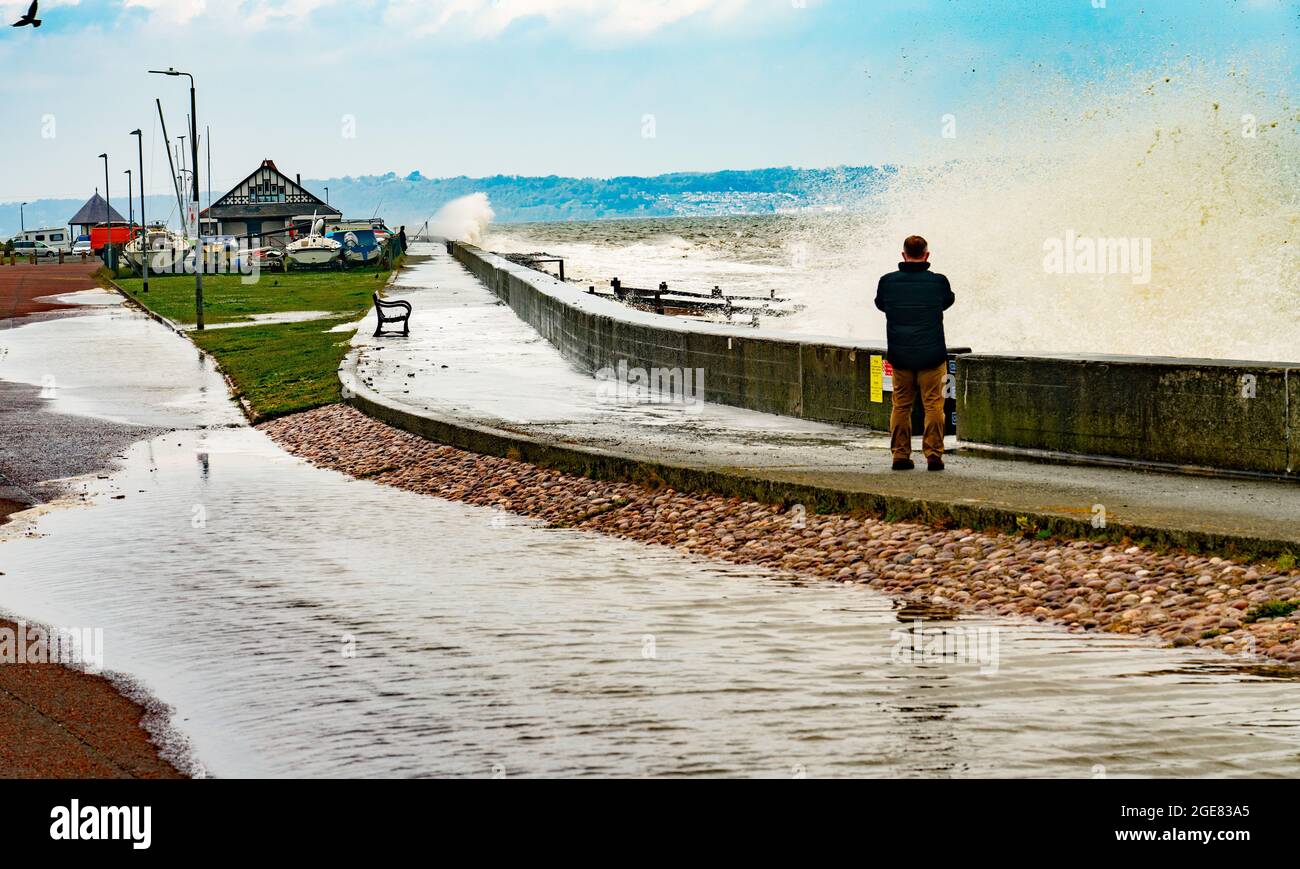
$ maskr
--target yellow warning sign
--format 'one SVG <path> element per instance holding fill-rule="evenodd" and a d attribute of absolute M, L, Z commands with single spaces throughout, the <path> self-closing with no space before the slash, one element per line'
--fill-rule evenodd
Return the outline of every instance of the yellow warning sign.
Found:
<path fill-rule="evenodd" d="M 870 400 L 874 403 L 883 403 L 883 388 L 884 384 L 883 357 L 873 354 L 870 358 Z"/>

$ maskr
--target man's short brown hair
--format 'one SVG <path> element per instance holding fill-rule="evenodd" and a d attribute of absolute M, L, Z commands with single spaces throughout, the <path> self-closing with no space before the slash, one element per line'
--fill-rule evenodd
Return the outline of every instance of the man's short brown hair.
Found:
<path fill-rule="evenodd" d="M 911 235 L 904 242 L 903 249 L 906 256 L 913 259 L 920 259 L 928 251 L 928 243 L 926 239 L 918 235 Z"/>

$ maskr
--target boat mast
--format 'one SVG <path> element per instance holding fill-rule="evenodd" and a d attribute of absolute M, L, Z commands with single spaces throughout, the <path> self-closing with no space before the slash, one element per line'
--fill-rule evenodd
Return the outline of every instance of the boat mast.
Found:
<path fill-rule="evenodd" d="M 171 144 L 166 130 L 165 121 L 162 110 L 160 99 L 156 99 L 157 107 L 165 143 L 165 147 L 168 157 L 174 189 L 176 194 L 178 207 L 178 215 L 182 223 L 183 237 L 188 239 L 185 224 L 185 212 L 177 179 L 176 170 L 171 151 Z"/>

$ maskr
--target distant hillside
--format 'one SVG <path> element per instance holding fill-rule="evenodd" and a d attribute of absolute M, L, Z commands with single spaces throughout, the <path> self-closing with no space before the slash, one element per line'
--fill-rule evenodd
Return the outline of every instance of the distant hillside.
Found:
<path fill-rule="evenodd" d="M 838 207 L 861 199 L 861 194 L 873 191 L 888 172 L 868 166 L 812 170 L 785 168 L 704 173 L 676 173 L 650 177 L 589 178 L 504 176 L 430 179 L 419 174 L 334 178 L 306 182 L 313 191 L 329 186 L 331 203 L 351 214 L 381 213 L 391 221 L 417 227 L 446 203 L 473 193 L 486 193 L 499 222 L 554 221 L 730 214 L 758 214 L 797 209 Z"/>
<path fill-rule="evenodd" d="M 705 173 L 675 173 L 650 177 L 583 178 L 514 176 L 427 178 L 418 173 L 306 180 L 303 185 L 322 196 L 328 186 L 330 202 L 350 216 L 378 213 L 394 225 L 418 226 L 447 202 L 477 192 L 487 193 L 498 222 L 591 220 L 610 218 L 758 214 L 800 209 L 842 207 L 873 191 L 891 170 L 868 167 L 840 167 L 828 169 L 786 169 L 733 170 Z M 27 227 L 62 225 L 85 201 L 41 199 L 28 204 L 24 210 Z M 0 204 L 0 238 L 6 238 L 19 231 L 18 203 Z M 174 197 L 152 196 L 147 200 L 150 218 L 175 217 Z M 114 206 L 126 214 L 125 196 L 114 195 Z"/>

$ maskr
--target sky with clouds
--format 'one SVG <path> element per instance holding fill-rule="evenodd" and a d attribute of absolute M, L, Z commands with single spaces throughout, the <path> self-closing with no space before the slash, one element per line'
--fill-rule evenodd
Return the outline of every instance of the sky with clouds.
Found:
<path fill-rule="evenodd" d="M 1293 0 L 789 0 L 42 0 L 40 29 L 3 27 L 0 45 L 0 201 L 85 195 L 102 181 L 101 151 L 111 153 L 115 175 L 136 164 L 132 128 L 144 128 L 151 193 L 168 177 L 153 101 L 162 97 L 172 137 L 182 132 L 189 101 L 184 80 L 147 75 L 148 68 L 185 68 L 198 78 L 200 125 L 211 124 L 214 187 L 224 190 L 269 156 L 285 171 L 309 178 L 419 171 L 428 176 L 509 174 L 601 176 L 790 165 L 811 167 L 905 161 L 917 135 L 930 135 L 941 116 L 998 87 L 1010 72 L 1033 65 L 1082 79 L 1106 67 L 1188 55 L 1223 61 L 1297 57 L 1298 10 Z M 0 0 L 0 12 L 11 22 L 26 10 L 29 0 Z"/>

